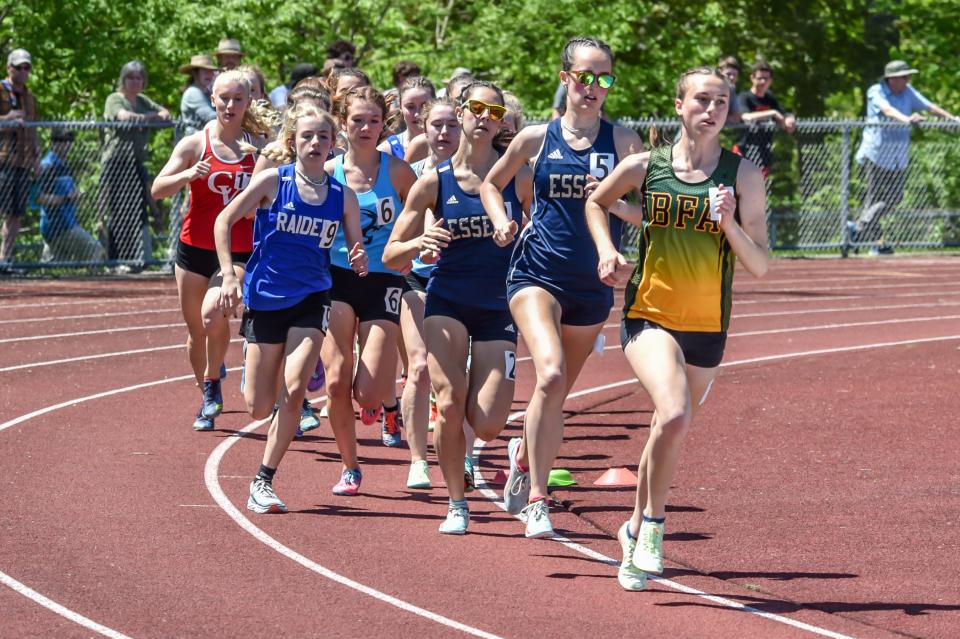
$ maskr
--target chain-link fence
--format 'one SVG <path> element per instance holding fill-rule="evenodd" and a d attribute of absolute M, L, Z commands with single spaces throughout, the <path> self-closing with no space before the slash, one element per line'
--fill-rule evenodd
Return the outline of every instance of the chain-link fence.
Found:
<path fill-rule="evenodd" d="M 29 269 L 109 269 L 118 273 L 135 272 L 148 267 L 167 266 L 170 261 L 171 218 L 179 220 L 178 201 L 156 203 L 149 194 L 152 179 L 169 155 L 178 126 L 170 122 L 33 122 L 22 125 L 0 122 L 0 146 L 8 151 L 0 160 L 0 213 L 4 218 L 6 243 L 0 262 L 4 268 Z"/>
<path fill-rule="evenodd" d="M 960 246 L 960 124 L 930 121 L 911 126 L 897 123 L 869 124 L 864 121 L 798 120 L 796 133 L 786 134 L 772 124 L 735 126 L 724 132 L 724 146 L 739 146 L 739 151 L 767 169 L 767 218 L 770 247 L 775 250 L 828 251 L 846 254 L 850 251 L 888 252 L 901 247 L 934 249 Z M 635 129 L 647 140 L 650 129 L 655 127 L 659 145 L 676 138 L 679 125 L 677 121 L 625 120 L 620 123 Z M 874 137 L 864 149 L 867 157 L 858 157 L 865 135 Z M 634 246 L 636 230 L 632 229 L 623 246 Z"/>
<path fill-rule="evenodd" d="M 724 146 L 731 147 L 739 141 L 748 157 L 768 164 L 767 212 L 770 246 L 775 250 L 843 252 L 908 247 L 936 248 L 960 246 L 960 124 L 929 122 L 911 127 L 895 124 L 876 125 L 858 121 L 807 120 L 798 122 L 796 133 L 789 135 L 770 125 L 735 128 L 724 132 Z M 7 269 L 12 261 L 18 269 L 107 269 L 122 272 L 169 266 L 186 201 L 183 193 L 157 204 L 149 195 L 151 180 L 169 156 L 179 128 L 175 123 L 39 122 L 22 125 L 0 122 L 0 208 L 7 240 L 0 255 L 0 267 Z M 856 160 L 866 128 L 899 130 L 904 144 L 892 153 L 903 158 L 902 169 L 881 156 L 878 162 Z M 668 143 L 678 132 L 677 121 L 625 120 L 621 124 L 637 129 L 646 141 L 653 126 L 660 144 Z M 625 248 L 637 246 L 632 234 L 624 243 Z M 32 156 L 34 138 L 40 155 Z"/>

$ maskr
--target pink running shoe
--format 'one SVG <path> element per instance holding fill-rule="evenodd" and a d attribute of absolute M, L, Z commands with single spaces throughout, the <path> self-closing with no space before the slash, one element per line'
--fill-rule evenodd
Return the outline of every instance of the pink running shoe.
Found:
<path fill-rule="evenodd" d="M 382 410 L 382 405 L 371 411 L 361 408 L 360 413 L 360 418 L 362 423 L 367 426 L 372 425 L 380 421 Z"/>
<path fill-rule="evenodd" d="M 322 360 L 318 358 L 316 368 L 309 381 L 307 386 L 308 392 L 314 392 L 320 389 L 325 383 L 325 374 Z"/>
<path fill-rule="evenodd" d="M 359 468 L 343 470 L 340 481 L 333 487 L 332 491 L 334 495 L 343 496 L 355 496 L 359 494 L 360 485 L 362 480 L 362 474 Z"/>

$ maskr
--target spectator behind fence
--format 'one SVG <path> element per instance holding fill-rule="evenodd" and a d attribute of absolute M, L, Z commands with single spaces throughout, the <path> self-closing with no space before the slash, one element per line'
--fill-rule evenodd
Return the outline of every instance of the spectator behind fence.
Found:
<path fill-rule="evenodd" d="M 40 219 L 40 229 L 44 244 L 42 260 L 62 262 L 99 262 L 103 260 L 105 252 L 101 244 L 79 224 L 77 217 L 77 204 L 81 196 L 69 165 L 69 155 L 74 141 L 74 132 L 62 129 L 54 129 L 51 134 L 52 149 L 45 155 L 40 164 L 36 199 L 41 208 Z"/>
<path fill-rule="evenodd" d="M 336 40 L 327 47 L 325 63 L 323 68 L 330 68 L 337 70 L 354 67 L 355 63 L 356 49 L 354 45 L 350 42 L 345 40 Z"/>
<path fill-rule="evenodd" d="M 149 258 L 151 250 L 148 220 L 148 212 L 157 208 L 150 195 L 150 180 L 145 167 L 148 156 L 148 146 L 153 129 L 139 125 L 169 119 L 169 111 L 142 93 L 147 79 L 145 67 L 138 61 L 130 61 L 122 67 L 117 91 L 106 98 L 103 119 L 123 123 L 128 126 L 105 129 L 100 187 L 100 214 L 106 216 L 105 232 L 109 259 L 135 263 L 138 268 Z M 119 271 L 129 271 L 127 265 Z"/>
<path fill-rule="evenodd" d="M 3 217 L 2 236 L 0 240 L 0 267 L 5 267 L 12 259 L 14 246 L 27 205 L 31 173 L 38 172 L 39 148 L 35 129 L 18 127 L 0 129 L 0 213 Z M 15 49 L 7 56 L 7 78 L 0 83 L 0 122 L 15 123 L 36 120 L 36 106 L 34 97 L 26 85 L 32 66 L 32 57 L 25 49 Z"/>
<path fill-rule="evenodd" d="M 240 66 L 242 59 L 245 55 L 242 50 L 238 40 L 229 38 L 224 38 L 219 41 L 217 49 L 214 52 L 219 69 L 223 71 L 232 70 Z"/>
<path fill-rule="evenodd" d="M 217 67 L 209 55 L 194 55 L 188 64 L 182 65 L 179 69 L 180 73 L 190 76 L 183 90 L 180 107 L 180 117 L 183 124 L 178 138 L 185 137 L 203 129 L 204 125 L 216 117 L 216 113 L 212 105 L 211 90 Z"/>
<path fill-rule="evenodd" d="M 731 87 L 731 96 L 737 96 L 737 85 L 740 69 L 740 64 L 738 59 L 734 56 L 727 56 L 720 59 L 718 63 L 718 68 L 722 75 L 725 76 Z M 738 99 L 732 99 L 729 105 L 726 123 L 727 127 L 742 122 L 742 116 Z"/>
<path fill-rule="evenodd" d="M 892 253 L 893 249 L 883 242 L 880 221 L 883 216 L 895 209 L 902 199 L 907 174 L 910 128 L 866 127 L 856 158 L 866 182 L 866 194 L 861 214 L 856 222 L 848 222 L 848 242 L 876 242 L 871 252 Z M 868 123 L 899 122 L 912 125 L 923 120 L 922 111 L 929 111 L 942 118 L 960 121 L 960 119 L 931 102 L 910 85 L 911 76 L 918 72 L 903 61 L 894 59 L 885 66 L 884 75 L 877 84 L 870 87 L 867 93 L 866 116 Z"/>
<path fill-rule="evenodd" d="M 753 65 L 750 78 L 752 87 L 738 95 L 739 108 L 743 123 L 762 123 L 771 119 L 784 131 L 792 134 L 796 127 L 796 121 L 793 115 L 786 113 L 770 89 L 773 79 L 773 68 L 763 60 Z M 755 163 L 762 169 L 764 176 L 768 176 L 772 158 L 773 132 L 767 129 L 748 128 L 741 131 L 734 150 Z"/>
<path fill-rule="evenodd" d="M 278 86 L 269 92 L 269 99 L 275 108 L 283 110 L 286 107 L 288 94 L 300 81 L 308 77 L 317 75 L 318 71 L 315 65 L 308 63 L 298 63 L 292 69 L 289 82 Z"/>

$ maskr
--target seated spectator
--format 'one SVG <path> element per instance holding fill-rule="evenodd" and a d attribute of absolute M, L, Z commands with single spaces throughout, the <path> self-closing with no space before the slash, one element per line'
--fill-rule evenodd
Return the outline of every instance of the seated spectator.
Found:
<path fill-rule="evenodd" d="M 190 62 L 179 68 L 180 73 L 188 75 L 189 79 L 183 89 L 180 107 L 180 117 L 183 124 L 180 137 L 190 135 L 202 129 L 206 123 L 212 121 L 216 116 L 211 99 L 212 86 L 217 68 L 211 57 L 203 54 L 192 56 Z"/>
<path fill-rule="evenodd" d="M 220 70 L 224 71 L 234 69 L 241 65 L 244 54 L 241 48 L 239 41 L 235 39 L 225 38 L 220 40 L 217 48 L 214 52 Z"/>
<path fill-rule="evenodd" d="M 738 103 L 743 123 L 759 123 L 772 120 L 784 131 L 792 134 L 796 127 L 796 121 L 793 115 L 786 113 L 770 89 L 773 79 L 773 69 L 767 62 L 761 61 L 753 65 L 751 73 L 751 89 L 738 95 Z M 773 132 L 768 129 L 749 128 L 741 131 L 734 150 L 755 163 L 761 168 L 765 176 L 769 176 L 769 168 L 772 163 L 773 156 L 772 152 Z"/>
<path fill-rule="evenodd" d="M 298 63 L 291 70 L 289 82 L 278 86 L 269 92 L 269 99 L 275 108 L 280 109 L 286 108 L 288 93 L 302 80 L 308 77 L 317 75 L 317 70 L 316 66 L 310 63 Z"/>
<path fill-rule="evenodd" d="M 102 245 L 88 232 L 81 227 L 77 219 L 77 203 L 81 196 L 67 161 L 75 138 L 72 130 L 54 129 L 51 135 L 52 148 L 41 160 L 36 199 L 40 207 L 40 229 L 44 244 L 42 260 L 46 262 L 98 262 L 104 259 L 105 251 Z"/>

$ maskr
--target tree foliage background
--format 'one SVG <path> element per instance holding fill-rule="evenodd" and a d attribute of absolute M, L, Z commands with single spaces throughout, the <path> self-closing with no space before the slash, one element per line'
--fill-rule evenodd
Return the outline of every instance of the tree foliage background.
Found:
<path fill-rule="evenodd" d="M 105 98 L 114 88 L 121 65 L 134 58 L 144 61 L 150 74 L 147 94 L 176 111 L 185 77 L 176 71 L 193 54 L 212 51 L 220 37 L 238 37 L 250 60 L 264 69 L 270 87 L 280 83 L 294 63 L 307 60 L 321 66 L 326 45 L 337 38 L 350 39 L 358 46 L 358 62 L 381 88 L 389 86 L 391 65 L 398 59 L 413 59 L 437 83 L 456 66 L 465 66 L 517 93 L 531 115 L 546 116 L 556 86 L 561 46 L 573 35 L 592 34 L 607 40 L 615 50 L 618 82 L 607 101 L 612 117 L 671 116 L 674 82 L 682 71 L 692 66 L 715 63 L 721 55 L 735 55 L 747 65 L 760 55 L 776 68 L 774 90 L 785 104 L 804 117 L 859 117 L 863 111 L 863 96 L 890 58 L 903 58 L 921 71 L 915 85 L 931 99 L 949 109 L 960 110 L 960 85 L 958 81 L 960 2 L 935 0 L 811 0 L 795 3 L 743 0 L 687 2 L 509 0 L 474 2 L 463 0 L 354 0 L 350 2 L 265 2 L 261 0 L 224 0 L 214 3 L 179 0 L 144 0 L 134 3 L 105 0 L 0 0 L 0 51 L 22 46 L 33 53 L 35 70 L 30 82 L 44 119 L 100 118 Z"/>

